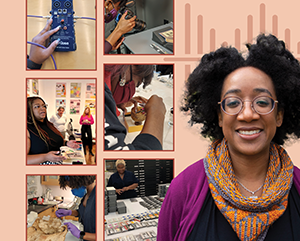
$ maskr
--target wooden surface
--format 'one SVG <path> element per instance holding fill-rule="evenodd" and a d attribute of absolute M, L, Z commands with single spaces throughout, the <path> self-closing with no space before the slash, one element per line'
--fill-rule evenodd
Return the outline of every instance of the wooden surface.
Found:
<path fill-rule="evenodd" d="M 41 184 L 43 185 L 58 186 L 59 186 L 59 176 L 41 176 Z M 56 177 L 58 178 L 53 178 Z"/>
<path fill-rule="evenodd" d="M 56 205 L 52 207 L 51 207 L 44 211 L 39 213 L 38 216 L 38 217 L 43 218 L 41 217 L 46 216 L 50 215 L 52 217 L 56 217 L 55 212 L 57 210 L 57 206 Z"/>
<path fill-rule="evenodd" d="M 70 69 L 89 70 L 96 68 L 96 20 L 77 19 L 75 25 L 75 35 L 77 46 L 77 50 L 72 52 L 55 52 L 53 53 L 58 69 L 62 69 L 66 70 Z M 95 0 L 73 0 L 75 14 L 73 16 L 88 17 L 96 18 L 96 9 Z M 27 0 L 27 15 L 31 15 L 50 16 L 49 12 L 51 9 L 51 0 L 43 1 L 45 0 Z M 48 19 L 46 19 L 27 17 L 27 41 L 31 41 L 33 37 L 37 35 L 44 27 Z M 43 63 L 42 69 L 54 69 L 54 65 L 50 57 Z M 27 43 L 27 54 L 29 54 L 30 49 L 30 45 Z"/>

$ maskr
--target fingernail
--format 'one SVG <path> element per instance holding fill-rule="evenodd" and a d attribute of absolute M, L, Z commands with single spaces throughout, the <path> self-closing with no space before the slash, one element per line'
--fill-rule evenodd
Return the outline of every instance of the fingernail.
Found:
<path fill-rule="evenodd" d="M 50 20 L 54 17 L 51 15 L 49 19 Z"/>
<path fill-rule="evenodd" d="M 60 42 L 60 39 L 58 39 L 56 40 L 57 44 Z"/>
<path fill-rule="evenodd" d="M 54 29 L 57 30 L 61 29 L 61 26 L 58 26 Z"/>

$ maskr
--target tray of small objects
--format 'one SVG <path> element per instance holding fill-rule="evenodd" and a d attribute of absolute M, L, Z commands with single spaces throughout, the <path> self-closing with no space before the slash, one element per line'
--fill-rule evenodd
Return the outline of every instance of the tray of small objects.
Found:
<path fill-rule="evenodd" d="M 63 161 L 63 164 L 73 164 L 78 162 L 79 163 L 83 164 L 85 159 L 83 152 L 81 149 L 74 149 L 66 146 L 62 146 L 61 148 L 60 146 L 60 155 L 61 155 L 67 158 Z"/>
<path fill-rule="evenodd" d="M 121 233 L 147 227 L 157 227 L 159 214 L 160 210 L 159 209 L 157 210 L 144 212 L 144 213 L 135 214 L 131 214 L 125 215 L 119 218 L 115 218 L 107 220 L 105 220 L 105 231 L 107 236 Z"/>
<path fill-rule="evenodd" d="M 112 239 L 106 239 L 106 241 L 156 241 L 157 233 L 155 231 L 151 230 L 149 231 L 140 233 L 136 235 L 128 235 Z"/>
<path fill-rule="evenodd" d="M 161 207 L 162 203 L 162 201 L 155 197 L 140 197 L 144 200 L 140 202 L 139 201 L 140 205 L 141 205 L 149 210 L 157 209 Z"/>

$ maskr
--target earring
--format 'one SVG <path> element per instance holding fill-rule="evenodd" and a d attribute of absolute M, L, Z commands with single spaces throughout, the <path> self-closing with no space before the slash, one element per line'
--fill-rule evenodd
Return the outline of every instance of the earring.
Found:
<path fill-rule="evenodd" d="M 126 83 L 126 80 L 124 75 L 123 79 L 122 77 L 120 81 L 119 80 L 119 84 L 122 88 Z"/>

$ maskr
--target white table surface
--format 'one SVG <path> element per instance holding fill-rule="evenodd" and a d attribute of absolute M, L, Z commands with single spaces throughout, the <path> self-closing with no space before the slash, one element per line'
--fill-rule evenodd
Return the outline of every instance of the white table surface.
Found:
<path fill-rule="evenodd" d="M 164 123 L 163 146 L 163 150 L 173 150 L 173 125 L 170 125 L 169 122 L 173 117 L 170 113 L 170 108 L 173 107 L 173 81 L 168 80 L 168 75 L 158 77 L 158 80 L 154 77 L 150 85 L 143 90 L 142 85 L 137 88 L 134 96 L 140 96 L 144 97 L 148 99 L 155 94 L 162 98 L 166 108 L 165 120 Z M 128 132 L 125 139 L 125 143 L 131 143 L 140 132 Z M 119 117 L 120 122 L 123 123 L 122 114 Z M 127 108 L 127 111 L 130 112 L 133 106 Z M 163 81 L 167 81 L 165 83 L 161 82 L 160 79 L 163 79 Z"/>
<path fill-rule="evenodd" d="M 125 203 L 127 211 L 127 213 L 123 214 L 119 214 L 116 212 L 110 213 L 107 215 L 105 215 L 105 218 L 108 222 L 108 220 L 120 218 L 127 215 L 133 214 L 137 214 L 145 212 L 147 212 L 151 211 L 144 207 L 139 204 L 140 201 L 143 201 L 142 198 L 137 197 L 137 202 L 131 202 L 130 199 L 127 199 L 117 200 L 117 202 L 121 202 L 122 201 Z M 105 240 L 108 239 L 113 239 L 129 235 L 138 235 L 138 234 L 153 230 L 156 234 L 157 232 L 157 227 L 143 227 L 145 228 L 141 228 L 126 232 L 116 234 L 112 235 L 106 235 L 106 232 L 105 235 Z M 122 222 L 120 221 L 115 221 L 118 222 Z"/>

